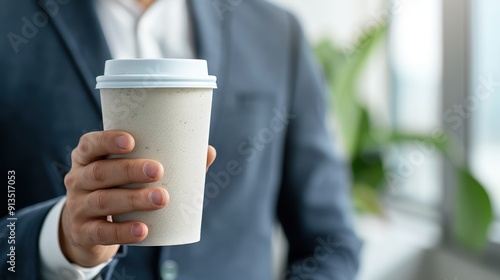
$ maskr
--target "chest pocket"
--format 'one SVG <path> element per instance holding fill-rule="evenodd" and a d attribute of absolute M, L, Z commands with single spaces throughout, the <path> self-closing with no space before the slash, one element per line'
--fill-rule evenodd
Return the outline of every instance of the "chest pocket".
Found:
<path fill-rule="evenodd" d="M 268 91 L 250 92 L 241 91 L 228 94 L 221 111 L 222 115 L 221 121 L 229 127 L 232 127 L 234 132 L 240 131 L 248 135 L 257 132 L 261 129 L 267 127 L 269 122 L 273 115 L 273 110 L 280 107 L 282 102 L 280 97 L 277 93 Z"/>

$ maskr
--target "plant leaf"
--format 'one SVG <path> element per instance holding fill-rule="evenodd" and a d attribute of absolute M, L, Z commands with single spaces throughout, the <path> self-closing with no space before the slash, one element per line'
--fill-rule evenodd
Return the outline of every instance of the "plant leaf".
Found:
<path fill-rule="evenodd" d="M 385 180 L 386 171 L 384 167 L 383 160 L 381 152 L 377 150 L 373 150 L 369 151 L 368 150 L 356 155 L 351 161 L 351 169 L 353 174 L 354 186 L 361 186 L 370 188 L 378 191 L 384 186 L 383 183 Z"/>
<path fill-rule="evenodd" d="M 385 139 L 383 144 L 400 144 L 415 143 L 419 143 L 425 145 L 432 146 L 445 155 L 451 151 L 451 146 L 450 139 L 447 137 L 441 136 L 443 137 L 435 137 L 428 135 L 420 134 L 404 133 L 406 132 L 392 131 Z"/>
<path fill-rule="evenodd" d="M 423 135 L 399 133 L 393 133 L 388 139 L 388 143 L 417 143 L 432 146 L 450 160 L 451 164 L 455 167 L 458 181 L 453 222 L 453 234 L 455 238 L 463 247 L 472 251 L 481 251 L 486 245 L 488 241 L 488 231 L 494 217 L 491 200 L 484 186 L 464 167 L 464 163 L 459 161 L 453 153 L 457 148 L 452 138 L 436 137 L 432 137 Z"/>
<path fill-rule="evenodd" d="M 357 99 L 356 92 L 357 83 L 377 44 L 384 37 L 388 25 L 386 21 L 381 24 L 364 30 L 363 35 L 359 37 L 357 42 L 351 48 L 339 48 L 332 42 L 328 40 L 324 40 L 317 44 L 315 50 L 317 56 L 323 67 L 331 91 L 334 98 L 332 98 L 334 113 L 339 124 L 341 132 L 340 135 L 342 142 L 351 157 L 356 153 L 361 118 L 362 110 Z"/>
<path fill-rule="evenodd" d="M 466 248 L 473 251 L 479 251 L 485 248 L 488 241 L 488 231 L 494 216 L 490 198 L 484 188 L 467 170 L 459 169 L 459 179 L 454 221 L 454 237 Z"/>
<path fill-rule="evenodd" d="M 352 156 L 357 152 L 360 135 L 358 134 L 362 131 L 363 121 L 363 108 L 358 100 L 356 89 L 359 79 L 370 59 L 372 53 L 376 48 L 386 32 L 387 28 L 387 24 L 381 24 L 375 28 L 365 32 L 365 36 L 361 37 L 358 42 L 353 48 L 349 54 L 345 53 L 347 60 L 344 67 L 338 72 L 338 76 L 332 80 L 336 83 L 332 84 L 334 97 L 334 112 L 339 120 L 341 129 L 344 136 L 344 143 L 350 156 Z"/>
<path fill-rule="evenodd" d="M 352 192 L 354 205 L 357 210 L 361 212 L 370 213 L 378 215 L 383 215 L 383 209 L 380 203 L 379 195 L 376 191 L 369 187 L 361 185 L 354 185 Z"/>

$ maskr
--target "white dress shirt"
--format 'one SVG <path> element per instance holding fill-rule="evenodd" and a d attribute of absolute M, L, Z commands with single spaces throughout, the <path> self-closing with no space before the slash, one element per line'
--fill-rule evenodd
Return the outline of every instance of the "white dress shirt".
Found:
<path fill-rule="evenodd" d="M 135 0 L 94 0 L 95 9 L 113 58 L 194 58 L 195 54 L 191 24 L 186 0 L 158 0 L 144 11 L 141 5 Z M 41 273 L 44 280 L 64 280 L 68 279 L 83 280 L 89 280 L 94 278 L 111 260 L 92 268 L 86 268 L 70 263 L 64 256 L 60 247 L 58 238 L 59 220 L 65 200 L 65 197 L 50 210 L 43 224 L 40 236 L 39 244 L 41 263 Z"/>

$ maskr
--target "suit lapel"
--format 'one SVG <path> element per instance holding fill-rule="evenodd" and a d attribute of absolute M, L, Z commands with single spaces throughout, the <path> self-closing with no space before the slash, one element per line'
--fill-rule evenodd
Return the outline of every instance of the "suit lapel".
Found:
<path fill-rule="evenodd" d="M 213 1 L 199 0 L 190 0 L 189 3 L 195 38 L 195 45 L 198 57 L 207 60 L 210 74 L 219 76 L 222 65 L 223 46 L 222 42 L 223 36 L 223 23 L 218 17 L 214 7 L 211 3 Z"/>
<path fill-rule="evenodd" d="M 60 5 L 58 13 L 52 17 L 52 22 L 59 35 L 66 46 L 86 85 L 91 99 L 100 114 L 100 100 L 98 92 L 95 88 L 95 77 L 103 74 L 105 60 L 112 58 L 94 10 L 93 1 L 79 1 L 73 0 L 64 5 Z M 51 1 L 38 1 L 41 8 L 48 12 L 48 8 L 46 4 Z"/>
<path fill-rule="evenodd" d="M 217 81 L 218 89 L 214 91 L 212 111 L 212 123 L 216 123 L 220 114 L 219 112 L 222 106 L 223 95 L 221 93 L 226 92 L 226 83 L 225 78 L 227 75 L 227 56 L 229 52 L 226 48 L 228 47 L 229 18 L 222 20 L 219 16 L 215 7 L 211 1 L 207 0 L 189 0 L 189 4 L 191 16 L 191 20 L 193 24 L 195 43 L 198 58 L 207 60 L 210 74 L 217 76 Z"/>
<path fill-rule="evenodd" d="M 55 28 L 66 46 L 88 89 L 89 94 L 100 113 L 100 101 L 98 92 L 95 88 L 95 78 L 103 73 L 105 60 L 112 58 L 94 9 L 92 1 L 78 1 L 74 0 L 65 5 L 61 5 L 58 13 L 52 19 Z M 224 92 L 225 84 L 225 65 L 226 61 L 224 57 L 228 52 L 223 48 L 229 44 L 223 41 L 228 39 L 227 35 L 229 24 L 229 19 L 222 20 L 217 13 L 212 1 L 202 0 L 188 0 L 194 33 L 197 56 L 208 61 L 209 73 L 217 76 L 219 89 L 215 91 L 213 105 L 212 119 L 216 121 L 221 103 L 221 96 L 217 92 Z M 39 5 L 46 11 L 50 8 L 46 6 L 47 1 L 40 1 Z"/>

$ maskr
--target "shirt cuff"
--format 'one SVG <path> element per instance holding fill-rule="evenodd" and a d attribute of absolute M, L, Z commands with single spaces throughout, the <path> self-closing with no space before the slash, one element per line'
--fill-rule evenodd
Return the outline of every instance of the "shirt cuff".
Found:
<path fill-rule="evenodd" d="M 41 264 L 41 275 L 44 280 L 62 280 L 66 279 L 85 280 L 90 280 L 99 274 L 99 273 L 112 259 L 97 266 L 89 268 L 83 267 L 70 263 L 63 254 L 59 242 L 59 222 L 63 207 L 67 197 L 63 197 L 49 212 L 43 224 L 40 235 L 39 241 L 39 245 Z"/>

